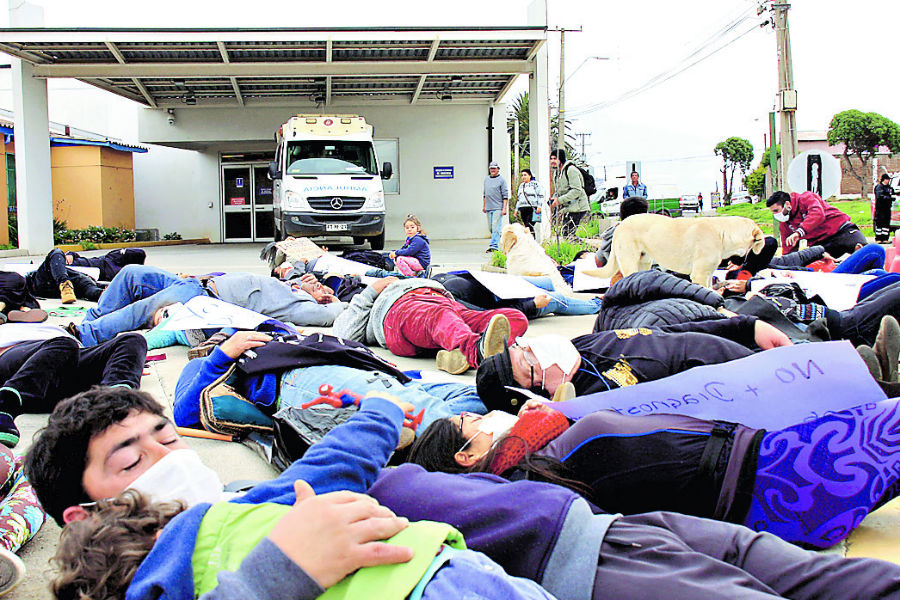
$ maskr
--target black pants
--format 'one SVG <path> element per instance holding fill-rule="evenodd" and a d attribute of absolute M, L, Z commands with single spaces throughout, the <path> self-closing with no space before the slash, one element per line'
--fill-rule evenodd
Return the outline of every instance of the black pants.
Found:
<path fill-rule="evenodd" d="M 856 251 L 857 244 L 865 245 L 867 242 L 866 238 L 855 224 L 849 224 L 841 229 L 834 235 L 826 239 L 819 242 L 832 257 L 838 258 L 846 254 L 851 254 Z"/>
<path fill-rule="evenodd" d="M 491 310 L 499 308 L 513 308 L 520 311 L 530 319 L 537 317 L 537 309 L 533 299 L 500 299 L 468 273 L 463 272 L 458 274 L 446 273 L 437 274 L 431 278 L 442 284 L 453 296 L 454 300 L 473 310 Z"/>
<path fill-rule="evenodd" d="M 59 249 L 54 248 L 50 251 L 37 269 L 26 276 L 26 281 L 30 292 L 37 296 L 49 298 L 60 298 L 59 286 L 66 281 L 71 281 L 77 298 L 93 301 L 97 301 L 103 291 L 93 279 L 82 273 L 66 267 L 65 256 Z"/>
<path fill-rule="evenodd" d="M 0 354 L 0 387 L 15 389 L 21 398 L 21 404 L 5 389 L 0 396 L 0 410 L 16 416 L 23 413 L 49 413 L 59 401 L 97 385 L 125 384 L 134 389 L 139 388 L 147 350 L 146 340 L 141 334 L 128 333 L 118 336 L 108 341 L 89 348 L 81 348 L 73 338 L 65 337 L 19 343 Z"/>
<path fill-rule="evenodd" d="M 534 207 L 528 206 L 524 206 L 518 209 L 519 215 L 524 225 L 531 231 L 533 236 L 535 232 L 534 227 Z"/>
<path fill-rule="evenodd" d="M 747 255 L 741 267 L 741 270 L 746 270 L 755 276 L 760 271 L 766 268 L 770 265 L 778 246 L 777 240 L 774 237 L 766 236 L 763 249 L 758 254 L 751 252 Z"/>
<path fill-rule="evenodd" d="M 879 290 L 868 296 L 851 308 L 837 313 L 829 312 L 829 327 L 832 331 L 832 337 L 836 339 L 848 339 L 855 345 L 873 345 L 883 316 L 891 315 L 900 320 L 900 283 L 895 283 Z"/>
<path fill-rule="evenodd" d="M 578 226 L 581 221 L 587 213 L 585 210 L 581 212 L 567 212 L 561 213 L 562 225 L 561 232 L 561 236 L 566 237 L 574 236 Z"/>
<path fill-rule="evenodd" d="M 120 270 L 125 266 L 129 264 L 144 264 L 146 258 L 146 254 L 144 250 L 136 248 L 125 248 L 113 250 L 102 256 L 92 257 L 82 257 L 72 252 L 73 260 L 72 264 L 76 266 L 95 267 L 100 269 L 100 279 L 104 281 L 111 281 Z"/>
<path fill-rule="evenodd" d="M 876 243 L 886 243 L 890 237 L 891 207 L 892 203 L 890 199 L 876 199 L 875 206 L 875 210 L 873 219 L 875 238 Z"/>

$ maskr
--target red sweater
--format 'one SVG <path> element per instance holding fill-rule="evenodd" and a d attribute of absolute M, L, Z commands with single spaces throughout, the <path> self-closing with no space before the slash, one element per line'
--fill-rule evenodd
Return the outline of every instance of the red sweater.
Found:
<path fill-rule="evenodd" d="M 801 239 L 806 239 L 809 246 L 814 245 L 834 235 L 850 220 L 849 216 L 826 202 L 819 196 L 812 192 L 805 192 L 801 194 L 791 193 L 791 209 L 789 221 L 780 224 L 780 230 L 782 241 L 782 253 L 786 254 L 798 250 L 799 242 L 791 247 L 786 244 L 786 239 L 795 232 L 799 233 Z"/>

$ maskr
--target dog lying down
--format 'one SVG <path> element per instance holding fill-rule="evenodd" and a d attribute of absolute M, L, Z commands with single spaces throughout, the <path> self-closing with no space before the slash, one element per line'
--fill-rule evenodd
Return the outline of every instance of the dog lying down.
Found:
<path fill-rule="evenodd" d="M 506 267 L 509 274 L 521 276 L 550 276 L 556 291 L 566 294 L 571 293 L 571 289 L 559 273 L 556 264 L 536 241 L 527 228 L 517 222 L 503 226 L 500 241 L 500 249 L 507 256 Z"/>
<path fill-rule="evenodd" d="M 657 214 L 648 213 L 631 216 L 618 225 L 615 231 L 608 263 L 602 269 L 586 270 L 586 274 L 598 277 L 611 278 L 618 270 L 626 277 L 635 272 L 649 269 L 654 261 L 664 269 L 691 275 L 692 282 L 711 288 L 712 273 L 723 259 L 734 255 L 745 256 L 749 251 L 760 252 L 764 245 L 764 234 L 751 219 L 735 216 L 684 218 L 672 218 Z"/>

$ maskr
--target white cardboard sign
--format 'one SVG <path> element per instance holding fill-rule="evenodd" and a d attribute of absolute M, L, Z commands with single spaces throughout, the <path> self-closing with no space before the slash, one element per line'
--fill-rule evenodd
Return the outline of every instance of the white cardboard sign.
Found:
<path fill-rule="evenodd" d="M 198 296 L 191 299 L 177 310 L 161 325 L 161 329 L 176 331 L 181 330 L 232 327 L 240 329 L 254 329 L 259 325 L 270 318 L 259 313 L 207 296 Z"/>
<path fill-rule="evenodd" d="M 539 295 L 546 295 L 548 292 L 519 276 L 506 274 L 472 270 L 474 271 L 468 271 L 476 280 L 487 288 L 498 297 L 502 299 L 510 299 L 533 298 Z"/>
<path fill-rule="evenodd" d="M 597 269 L 596 263 L 593 254 L 575 261 L 573 285 L 573 290 L 578 291 L 604 289 L 610 287 L 611 278 L 602 278 L 584 274 L 585 270 Z"/>

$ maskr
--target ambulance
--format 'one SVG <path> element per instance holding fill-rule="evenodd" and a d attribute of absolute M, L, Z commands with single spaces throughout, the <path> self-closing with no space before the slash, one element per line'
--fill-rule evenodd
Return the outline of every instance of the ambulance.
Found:
<path fill-rule="evenodd" d="M 383 250 L 385 237 L 385 202 L 382 180 L 391 179 L 393 170 L 390 161 L 379 166 L 373 142 L 373 129 L 361 115 L 296 115 L 279 127 L 275 135 L 276 144 L 275 160 L 269 165 L 269 176 L 273 183 L 275 240 L 283 240 L 286 236 L 303 237 L 351 237 L 357 245 L 368 240 L 374 250 Z"/>

